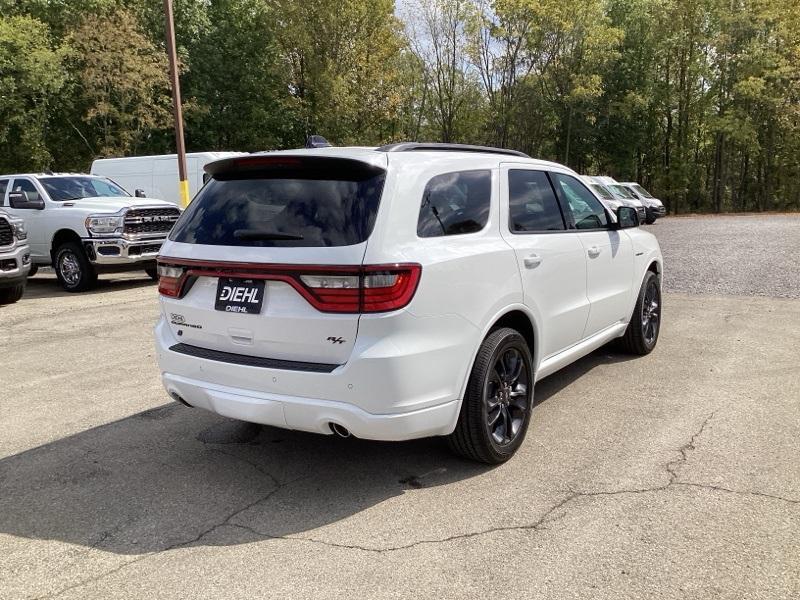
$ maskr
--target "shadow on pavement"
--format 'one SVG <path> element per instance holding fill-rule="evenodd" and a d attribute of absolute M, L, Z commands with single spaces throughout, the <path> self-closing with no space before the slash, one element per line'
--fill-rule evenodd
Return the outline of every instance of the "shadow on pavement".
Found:
<path fill-rule="evenodd" d="M 487 473 L 491 468 L 451 456 L 442 438 L 399 443 L 383 443 L 293 432 L 228 420 L 204 411 L 168 404 L 0 460 L 0 533 L 31 539 L 55 540 L 127 555 L 159 551 L 188 543 L 226 545 L 252 542 L 252 533 L 242 528 L 229 528 L 224 537 L 203 535 L 221 524 L 243 522 L 268 535 L 281 536 L 299 533 L 344 519 L 412 489 L 439 486 Z M 602 349 L 537 384 L 537 404 L 546 401 L 595 366 L 628 358 Z"/>

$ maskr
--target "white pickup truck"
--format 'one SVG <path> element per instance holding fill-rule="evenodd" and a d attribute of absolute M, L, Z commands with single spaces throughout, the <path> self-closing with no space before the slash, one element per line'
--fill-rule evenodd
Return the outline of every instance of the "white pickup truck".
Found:
<path fill-rule="evenodd" d="M 156 280 L 156 257 L 164 240 L 181 212 L 174 204 L 160 200 L 132 197 L 110 179 L 82 174 L 20 174 L 0 176 L 0 207 L 13 216 L 24 219 L 28 231 L 33 275 L 40 266 L 52 265 L 63 288 L 71 292 L 86 291 L 95 285 L 99 273 L 140 269 Z"/>

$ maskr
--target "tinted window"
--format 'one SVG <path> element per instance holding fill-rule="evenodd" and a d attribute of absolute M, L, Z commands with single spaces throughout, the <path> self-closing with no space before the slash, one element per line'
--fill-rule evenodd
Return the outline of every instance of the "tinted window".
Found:
<path fill-rule="evenodd" d="M 622 185 L 618 184 L 614 184 L 607 187 L 614 193 L 619 197 L 625 199 L 637 199 L 633 192 L 626 187 Z"/>
<path fill-rule="evenodd" d="M 449 173 L 433 177 L 425 187 L 418 221 L 417 232 L 420 237 L 432 237 L 472 233 L 482 230 L 488 221 L 491 197 L 491 172 L 486 170 Z"/>
<path fill-rule="evenodd" d="M 605 210 L 600 202 L 585 186 L 572 176 L 554 173 L 552 177 L 563 203 L 568 206 L 577 229 L 591 229 L 608 227 L 608 220 Z"/>
<path fill-rule="evenodd" d="M 213 176 L 191 203 L 171 233 L 170 239 L 179 242 L 214 245 L 272 247 L 327 247 L 353 245 L 365 241 L 372 231 L 382 192 L 385 174 L 373 168 L 329 168 L 314 170 L 313 165 L 298 169 L 280 169 L 268 172 Z"/>
<path fill-rule="evenodd" d="M 44 177 L 39 180 L 53 201 L 65 201 L 86 198 L 130 196 L 128 193 L 108 179 L 92 177 Z"/>
<path fill-rule="evenodd" d="M 9 180 L 5 179 L 6 180 L 0 180 L 0 206 L 3 206 L 5 201 L 5 195 L 8 185 Z"/>
<path fill-rule="evenodd" d="M 34 184 L 30 180 L 24 179 L 15 179 L 12 186 L 12 191 L 19 191 L 27 193 L 28 200 L 36 200 L 40 198 L 40 194 Z"/>
<path fill-rule="evenodd" d="M 525 170 L 509 170 L 509 199 L 510 221 L 509 227 L 512 232 L 522 232 L 564 230 L 565 224 L 552 187 L 545 173 L 541 171 Z"/>

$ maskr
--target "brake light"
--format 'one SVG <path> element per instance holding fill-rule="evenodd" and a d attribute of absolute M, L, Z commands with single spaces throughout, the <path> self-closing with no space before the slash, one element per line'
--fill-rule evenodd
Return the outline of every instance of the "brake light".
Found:
<path fill-rule="evenodd" d="M 371 313 L 397 310 L 406 306 L 414 296 L 421 276 L 421 264 L 396 264 L 357 266 L 327 265 L 294 265 L 197 261 L 188 259 L 168 259 L 170 263 L 159 263 L 159 292 L 169 297 L 181 297 L 188 278 L 201 277 L 226 277 L 280 281 L 289 284 L 319 311 L 335 313 Z"/>
<path fill-rule="evenodd" d="M 182 292 L 187 275 L 185 267 L 158 263 L 157 271 L 159 278 L 158 282 L 159 284 L 158 290 L 160 294 L 171 297 L 180 297 Z"/>

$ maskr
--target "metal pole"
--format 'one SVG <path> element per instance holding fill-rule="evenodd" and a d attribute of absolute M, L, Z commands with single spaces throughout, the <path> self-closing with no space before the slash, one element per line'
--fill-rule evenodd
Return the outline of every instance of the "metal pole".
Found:
<path fill-rule="evenodd" d="M 177 62 L 173 15 L 172 0 L 163 0 L 166 23 L 166 41 L 169 64 L 173 103 L 174 121 L 178 161 L 179 181 L 179 187 L 181 206 L 185 208 L 190 201 L 186 162 L 180 88 Z"/>

